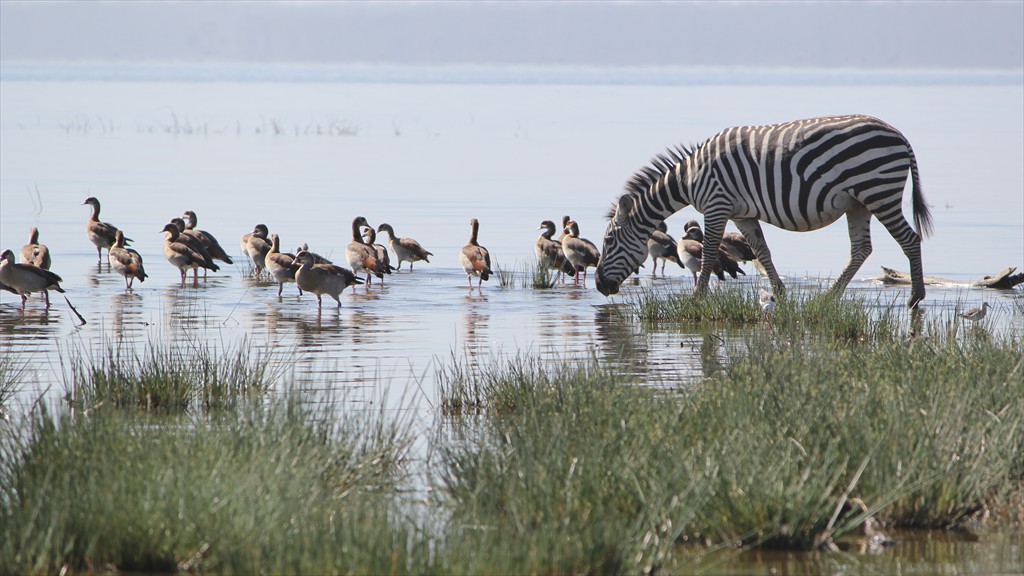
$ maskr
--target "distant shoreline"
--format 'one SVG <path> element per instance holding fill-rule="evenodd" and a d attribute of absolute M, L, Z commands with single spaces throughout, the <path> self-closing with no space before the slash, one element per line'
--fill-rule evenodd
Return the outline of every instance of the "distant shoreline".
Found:
<path fill-rule="evenodd" d="M 330 65 L 298 63 L 189 62 L 0 61 L 0 82 L 177 82 L 415 84 L 498 84 L 645 85 L 683 86 L 692 85 L 909 85 L 965 85 L 1024 86 L 1024 69 L 961 69 L 923 68 L 901 69 L 869 68 L 705 67 L 637 67 L 466 65 L 442 65 L 418 66 L 382 64 Z"/>

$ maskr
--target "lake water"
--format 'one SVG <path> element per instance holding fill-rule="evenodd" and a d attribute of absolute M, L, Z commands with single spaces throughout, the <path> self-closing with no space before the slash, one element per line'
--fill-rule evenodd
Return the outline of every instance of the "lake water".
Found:
<path fill-rule="evenodd" d="M 470 69 L 251 69 L 227 67 L 36 67 L 5 64 L 0 76 L 0 246 L 18 251 L 36 225 L 71 301 L 89 322 L 81 327 L 57 294 L 48 312 L 34 295 L 23 312 L 18 298 L 0 291 L 0 353 L 28 360 L 19 402 L 30 403 L 40 394 L 61 397 L 68 358 L 117 346 L 198 342 L 226 348 L 243 345 L 259 350 L 306 388 L 328 388 L 358 407 L 381 400 L 415 412 L 424 429 L 430 428 L 438 398 L 436 372 L 454 359 L 473 368 L 519 352 L 564 359 L 592 355 L 627 369 L 639 383 L 679 385 L 698 378 L 709 355 L 718 355 L 719 335 L 683 327 L 650 329 L 613 320 L 614 299 L 569 284 L 539 291 L 520 284 L 502 288 L 494 277 L 480 290 L 469 288 L 457 260 L 473 217 L 481 221 L 480 239 L 502 269 L 528 267 L 540 221 L 568 214 L 580 222 L 582 235 L 601 243 L 605 212 L 632 173 L 669 145 L 700 142 L 728 125 L 776 122 L 826 114 L 861 113 L 879 116 L 903 131 L 915 149 L 926 196 L 935 217 L 935 234 L 923 244 L 925 273 L 966 283 L 1009 266 L 1024 266 L 1024 85 L 1019 74 L 945 72 L 642 71 L 610 77 L 595 70 L 514 70 L 505 75 Z M 301 243 L 342 263 L 354 216 L 392 224 L 399 235 L 416 237 L 435 256 L 374 286 L 344 292 L 340 310 L 328 298 L 321 312 L 310 294 L 300 298 L 291 284 L 278 299 L 276 284 L 247 277 L 241 258 L 193 286 L 179 287 L 179 274 L 162 256 L 163 224 L 190 209 L 232 254 L 239 254 L 238 237 L 264 222 L 290 252 Z M 805 235 L 764 228 L 777 265 L 791 286 L 818 286 L 845 266 L 849 248 L 845 224 Z M 84 232 L 90 195 L 102 201 L 101 219 L 122 228 L 144 257 L 149 279 L 127 294 L 122 278 L 100 264 Z M 1021 323 L 1010 300 L 1020 295 L 954 286 L 930 287 L 924 306 L 929 315 L 989 302 L 993 327 Z M 850 288 L 881 304 L 905 301 L 906 291 L 862 280 L 886 267 L 909 269 L 899 246 L 875 223 L 873 253 Z M 642 270 L 638 286 L 689 291 L 690 275 L 677 267 L 652 279 L 649 268 Z M 670 232 L 698 214 L 689 209 L 669 219 Z M 746 284 L 752 291 L 761 281 L 748 265 Z"/>
<path fill-rule="evenodd" d="M 15 296 L 0 293 L 0 351 L 30 355 L 31 393 L 62 384 L 61 358 L 74 351 L 102 348 L 113 342 L 181 341 L 241 342 L 270 351 L 300 379 L 350 391 L 390 389 L 392 398 L 414 397 L 424 411 L 437 402 L 434 371 L 453 356 L 477 363 L 520 351 L 567 357 L 592 354 L 636 367 L 638 380 L 673 383 L 699 372 L 706 335 L 627 328 L 609 319 L 611 303 L 591 287 L 501 288 L 493 277 L 482 290 L 469 290 L 456 256 L 468 237 L 470 217 L 481 221 L 480 239 L 501 268 L 522 268 L 530 262 L 539 221 L 569 214 L 579 221 L 582 235 L 601 241 L 605 212 L 631 174 L 668 145 L 700 142 L 723 127 L 841 113 L 866 113 L 883 118 L 906 133 L 918 156 L 925 195 L 933 207 L 936 233 L 923 246 L 926 274 L 967 281 L 1024 263 L 1024 94 L 1020 74 L 724 71 L 645 71 L 609 76 L 594 70 L 513 70 L 504 75 L 469 68 L 437 70 L 198 67 L 39 67 L 5 64 L 0 92 L 0 246 L 18 251 L 36 225 L 71 301 L 89 322 L 80 327 L 58 296 L 48 313 L 34 296 L 23 313 Z M 354 216 L 392 224 L 399 235 L 415 237 L 436 256 L 411 272 L 392 275 L 383 286 L 345 292 L 342 309 L 317 310 L 315 300 L 288 286 L 280 300 L 272 283 L 251 280 L 238 262 L 182 290 L 176 270 L 162 257 L 162 225 L 189 208 L 232 254 L 238 254 L 238 237 L 264 222 L 289 251 L 302 243 L 341 262 Z M 765 228 L 778 268 L 792 282 L 814 284 L 841 271 L 849 250 L 846 227 L 841 223 L 807 235 Z M 88 195 L 102 201 L 101 219 L 124 229 L 144 258 L 150 279 L 126 294 L 121 277 L 96 264 L 96 251 L 84 235 Z M 991 301 L 996 319 L 1011 317 L 1007 294 L 959 287 L 931 288 L 925 306 L 934 312 Z M 858 275 L 867 278 L 884 266 L 909 269 L 897 243 L 874 223 L 874 252 Z M 677 268 L 652 281 L 647 268 L 641 285 L 689 288 L 689 275 Z M 670 232 L 697 214 L 689 208 L 669 220 Z M 879 302 L 904 301 L 902 289 L 888 289 Z M 876 283 L 857 281 L 850 289 L 880 291 Z M 759 282 L 751 267 L 746 282 Z"/>

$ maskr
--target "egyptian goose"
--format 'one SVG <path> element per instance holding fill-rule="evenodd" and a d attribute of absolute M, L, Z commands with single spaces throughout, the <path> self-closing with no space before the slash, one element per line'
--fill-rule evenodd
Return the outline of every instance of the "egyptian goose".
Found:
<path fill-rule="evenodd" d="M 178 227 L 172 223 L 167 223 L 162 231 L 166 234 L 163 250 L 166 259 L 181 272 L 181 287 L 185 286 L 186 270 L 191 269 L 195 270 L 200 267 L 206 268 L 215 271 L 219 270 L 218 266 L 212 261 L 179 240 L 180 234 Z M 197 281 L 197 274 L 193 281 Z"/>
<path fill-rule="evenodd" d="M 378 232 L 386 232 L 389 236 L 389 244 L 396 257 L 397 261 L 396 271 L 399 270 L 403 261 L 409 262 L 409 271 L 411 272 L 413 268 L 413 263 L 421 260 L 429 263 L 428 257 L 434 254 L 424 249 L 414 238 L 397 237 L 391 225 L 384 222 L 377 229 Z"/>
<path fill-rule="evenodd" d="M 0 283 L 9 291 L 21 296 L 23 308 L 28 294 L 34 292 L 43 292 L 47 309 L 50 307 L 48 295 L 48 290 L 52 289 L 61 293 L 65 292 L 58 284 L 63 281 L 60 276 L 48 270 L 33 265 L 15 263 L 14 253 L 10 250 L 4 250 L 0 257 Z"/>
<path fill-rule="evenodd" d="M 720 249 L 737 262 L 754 262 L 756 267 L 760 268 L 760 264 L 746 238 L 740 232 L 725 232 L 722 237 L 720 244 Z M 689 220 L 684 227 L 684 231 L 695 228 L 700 236 L 699 241 L 703 242 L 703 233 L 697 220 Z"/>
<path fill-rule="evenodd" d="M 257 224 L 249 236 L 245 247 L 245 251 L 255 268 L 255 274 L 258 278 L 265 267 L 265 258 L 271 247 L 269 240 L 269 231 L 267 226 L 263 224 Z"/>
<path fill-rule="evenodd" d="M 209 251 L 206 244 L 197 236 L 188 232 L 186 228 L 186 222 L 181 218 L 173 218 L 169 221 L 176 226 L 179 232 L 178 241 L 188 246 L 203 256 L 204 259 L 212 261 L 213 257 Z M 204 267 L 204 280 L 208 271 Z M 198 269 L 195 269 L 195 275 L 198 276 Z"/>
<path fill-rule="evenodd" d="M 363 283 L 354 272 L 342 267 L 330 264 L 315 264 L 310 253 L 301 250 L 296 256 L 296 260 L 300 265 L 295 274 L 295 281 L 300 290 L 304 290 L 316 294 L 318 301 L 318 308 L 322 308 L 321 294 L 327 294 L 336 300 L 339 308 L 341 304 L 339 296 L 347 287 Z"/>
<path fill-rule="evenodd" d="M 102 249 L 108 249 L 114 244 L 117 227 L 99 220 L 100 210 L 100 203 L 96 197 L 89 197 L 82 204 L 92 206 L 92 213 L 86 227 L 87 238 L 97 247 L 98 261 L 102 263 Z M 125 244 L 129 244 L 132 240 L 130 238 L 124 237 Z"/>
<path fill-rule="evenodd" d="M 278 234 L 271 234 L 271 248 L 265 256 L 265 266 L 269 274 L 278 282 L 279 286 L 278 296 L 281 297 L 284 283 L 296 281 L 295 277 L 298 266 L 295 255 L 288 253 L 280 253 L 280 240 Z M 302 295 L 302 290 L 300 286 L 298 294 Z"/>
<path fill-rule="evenodd" d="M 144 269 L 141 255 L 136 251 L 132 249 L 124 247 L 124 240 L 122 231 L 117 230 L 114 245 L 108 250 L 108 260 L 111 267 L 114 271 L 125 277 L 126 285 L 126 290 L 131 290 L 134 279 L 144 282 L 147 275 Z"/>
<path fill-rule="evenodd" d="M 677 252 L 682 264 L 693 273 L 695 282 L 702 265 L 703 251 L 703 234 L 699 226 L 692 226 L 686 230 L 686 235 L 678 243 Z M 736 261 L 723 251 L 719 250 L 718 259 L 712 269 L 721 282 L 725 280 L 725 273 L 729 274 L 734 280 L 738 274 L 746 275 Z"/>
<path fill-rule="evenodd" d="M 51 258 L 48 248 L 44 245 L 38 243 L 39 233 L 37 227 L 31 227 L 29 243 L 22 247 L 20 254 L 20 263 L 33 265 L 48 270 L 51 265 Z"/>
<path fill-rule="evenodd" d="M 543 231 L 536 241 L 534 246 L 535 254 L 541 266 L 557 271 L 559 280 L 564 273 L 575 277 L 575 268 L 566 259 L 560 243 L 553 240 L 552 238 L 556 230 L 555 224 L 549 220 L 543 220 L 538 228 Z"/>
<path fill-rule="evenodd" d="M 563 230 L 562 245 L 563 252 L 566 258 L 576 268 L 577 272 L 574 284 L 578 286 L 581 272 L 583 277 L 583 284 L 585 288 L 588 267 L 596 267 L 600 257 L 599 251 L 593 243 L 588 240 L 579 237 L 579 231 L 578 224 L 571 219 Z"/>
<path fill-rule="evenodd" d="M 383 281 L 383 266 L 372 246 L 366 243 L 361 234 L 361 227 L 369 227 L 365 217 L 359 216 L 354 219 L 352 225 L 352 241 L 346 246 L 346 260 L 356 274 L 366 274 L 366 283 L 368 287 L 372 282 L 372 276 L 376 276 Z"/>
<path fill-rule="evenodd" d="M 470 289 L 472 288 L 472 284 L 471 280 L 472 276 L 479 276 L 478 288 L 482 285 L 482 281 L 488 280 L 491 273 L 491 264 L 489 252 L 485 247 L 479 245 L 478 240 L 479 223 L 477 219 L 473 218 L 470 223 L 471 227 L 471 235 L 468 242 L 462 249 L 460 256 L 460 262 L 467 275 Z"/>
<path fill-rule="evenodd" d="M 679 260 L 677 252 L 677 241 L 667 233 L 667 226 L 663 221 L 647 240 L 648 253 L 653 263 L 652 274 L 653 276 L 657 270 L 658 258 L 662 259 L 661 270 L 662 275 L 664 275 L 664 269 L 667 262 L 672 261 L 682 266 Z"/>
<path fill-rule="evenodd" d="M 376 231 L 371 227 L 366 227 L 363 234 L 363 238 L 366 244 L 370 245 L 374 250 L 378 259 L 381 263 L 382 271 L 386 274 L 392 274 L 395 270 L 390 261 L 390 257 L 387 248 L 380 244 L 376 243 Z"/>
<path fill-rule="evenodd" d="M 197 221 L 197 217 L 194 211 L 187 210 L 182 214 L 185 221 L 185 233 L 198 239 L 205 247 L 210 255 L 213 259 L 220 260 L 228 264 L 233 264 L 233 261 L 213 235 L 207 231 L 196 229 Z"/>

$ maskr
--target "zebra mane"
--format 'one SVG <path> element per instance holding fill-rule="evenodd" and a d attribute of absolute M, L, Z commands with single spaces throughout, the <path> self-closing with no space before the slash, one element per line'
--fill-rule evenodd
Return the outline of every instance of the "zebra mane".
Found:
<path fill-rule="evenodd" d="M 674 147 L 667 148 L 665 152 L 657 155 L 650 161 L 648 165 L 641 168 L 626 182 L 624 192 L 619 198 L 625 195 L 636 196 L 642 195 L 653 185 L 678 164 L 682 162 L 694 152 L 695 147 L 680 144 Z M 606 218 L 610 220 L 614 217 L 618 203 L 617 200 L 606 214 Z"/>

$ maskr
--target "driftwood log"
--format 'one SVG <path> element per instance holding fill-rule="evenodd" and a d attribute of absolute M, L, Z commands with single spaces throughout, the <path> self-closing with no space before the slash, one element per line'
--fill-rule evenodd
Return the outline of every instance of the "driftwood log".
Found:
<path fill-rule="evenodd" d="M 1011 289 L 1020 284 L 1024 284 L 1024 273 L 1014 274 L 1016 267 L 1008 267 L 995 275 L 985 276 L 969 284 L 970 286 L 997 289 Z M 885 284 L 911 284 L 910 274 L 882 266 L 883 274 L 868 279 L 879 281 Z M 928 276 L 924 276 L 925 285 L 949 285 L 964 284 L 964 282 Z"/>

